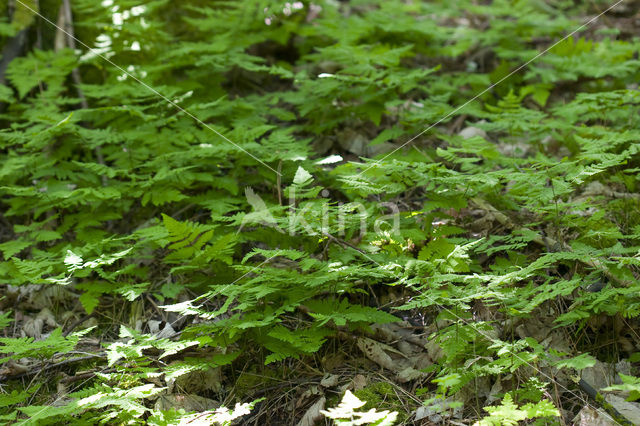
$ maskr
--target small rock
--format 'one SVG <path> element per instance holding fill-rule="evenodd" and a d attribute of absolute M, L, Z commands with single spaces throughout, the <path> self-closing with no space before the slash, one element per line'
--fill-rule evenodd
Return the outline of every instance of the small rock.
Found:
<path fill-rule="evenodd" d="M 487 138 L 487 135 L 485 131 L 481 129 L 476 127 L 471 126 L 465 128 L 458 133 L 458 135 L 465 139 L 468 139 L 477 136 L 481 137 L 485 139 Z"/>
<path fill-rule="evenodd" d="M 640 425 L 640 404 L 634 402 L 630 402 L 618 396 L 609 394 L 605 396 L 605 400 L 615 408 L 622 416 L 633 424 Z"/>

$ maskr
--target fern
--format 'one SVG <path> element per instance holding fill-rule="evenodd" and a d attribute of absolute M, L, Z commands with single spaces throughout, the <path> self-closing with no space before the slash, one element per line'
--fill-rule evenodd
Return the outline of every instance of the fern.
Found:
<path fill-rule="evenodd" d="M 388 426 L 393 425 L 397 417 L 397 412 L 382 411 L 378 412 L 374 409 L 364 412 L 354 411 L 363 406 L 366 402 L 361 401 L 347 389 L 340 404 L 336 407 L 321 411 L 327 418 L 332 419 L 338 424 L 351 425 L 369 424 L 382 425 Z"/>
<path fill-rule="evenodd" d="M 530 364 L 580 369 L 597 357 L 626 356 L 612 339 L 597 348 L 585 333 L 572 333 L 575 353 L 561 353 L 529 337 L 510 335 L 510 330 L 553 312 L 553 325 L 581 330 L 594 319 L 635 321 L 640 313 L 638 286 L 640 225 L 638 189 L 639 147 L 638 39 L 617 21 L 624 10 L 608 16 L 613 27 L 588 27 L 563 40 L 568 31 L 603 10 L 589 2 L 492 1 L 408 2 L 397 0 L 359 2 L 191 1 L 73 0 L 73 26 L 78 40 L 75 50 L 60 47 L 60 32 L 25 8 L 0 6 L 0 40 L 9 47 L 23 30 L 29 41 L 15 58 L 2 52 L 8 63 L 0 89 L 0 196 L 1 362 L 54 359 L 76 350 L 82 331 L 104 342 L 108 372 L 80 382 L 59 402 L 46 393 L 61 381 L 48 371 L 37 376 L 38 387 L 10 381 L 7 394 L 0 395 L 0 419 L 7 422 L 74 423 L 176 423 L 194 420 L 191 414 L 155 410 L 153 401 L 174 378 L 222 367 L 226 382 L 244 365 L 269 364 L 260 374 L 285 367 L 294 358 L 312 366 L 340 344 L 344 332 L 370 332 L 368 325 L 398 322 L 398 317 L 374 306 L 401 310 L 411 320 L 421 318 L 444 353 L 433 365 L 437 397 L 461 398 L 480 381 L 530 374 Z M 516 388 L 481 423 L 552 417 L 553 407 L 521 401 Z M 60 326 L 86 328 L 65 338 L 59 326 L 46 326 L 41 340 L 19 336 L 25 318 L 46 306 Z M 176 326 L 173 338 L 160 338 L 143 328 L 151 317 Z M 251 408 L 239 404 L 238 410 L 207 412 L 204 417 L 227 424 Z M 41 1 L 37 13 L 56 23 L 60 10 Z M 398 214 L 383 221 L 389 202 L 398 207 Z M 348 422 L 366 419 L 350 407 Z M 424 389 L 426 399 L 434 398 L 434 386 Z"/>
<path fill-rule="evenodd" d="M 314 318 L 319 321 L 319 325 L 323 325 L 331 321 L 338 326 L 344 326 L 347 322 L 352 323 L 364 322 L 385 323 L 400 321 L 398 317 L 386 313 L 373 308 L 350 304 L 347 300 L 343 299 L 339 301 L 315 300 L 306 301 L 305 304 L 310 310 L 310 315 Z"/>
<path fill-rule="evenodd" d="M 531 403 L 526 404 L 519 408 L 514 402 L 511 396 L 507 394 L 502 401 L 501 406 L 489 407 L 484 408 L 490 415 L 475 423 L 475 425 L 481 426 L 498 425 L 514 425 L 523 420 L 550 417 L 556 417 L 560 415 L 559 411 L 555 408 L 553 404 L 547 400 L 542 400 L 535 404 Z"/>
<path fill-rule="evenodd" d="M 67 337 L 62 337 L 62 330 L 56 327 L 45 339 L 36 341 L 32 337 L 16 338 L 0 338 L 0 354 L 6 355 L 0 358 L 0 363 L 5 363 L 11 360 L 30 357 L 43 359 L 50 358 L 57 354 L 63 354 L 72 351 L 77 344 L 81 336 L 91 330 L 86 330 L 82 332 L 73 334 Z"/>

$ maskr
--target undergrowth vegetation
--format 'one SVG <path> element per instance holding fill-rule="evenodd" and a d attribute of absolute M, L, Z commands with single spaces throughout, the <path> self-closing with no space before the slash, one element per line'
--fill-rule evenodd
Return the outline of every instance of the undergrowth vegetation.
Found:
<path fill-rule="evenodd" d="M 294 2 L 259 0 L 228 1 L 22 0 L 0 7 L 0 38 L 8 47 L 20 37 L 27 40 L 15 58 L 4 48 L 0 92 L 0 422 L 23 424 L 186 424 L 190 422 L 268 424 L 357 419 L 385 424 L 459 419 L 480 424 L 509 424 L 536 419 L 539 425 L 570 421 L 588 404 L 621 421 L 621 413 L 589 395 L 579 370 L 623 362 L 622 383 L 606 383 L 632 400 L 640 396 L 637 375 L 640 303 L 640 129 L 640 40 L 633 31 L 638 4 L 623 5 L 565 37 L 608 7 L 609 3 L 555 0 L 433 1 L 369 0 Z M 66 4 L 72 4 L 73 21 L 60 18 Z M 74 30 L 76 42 L 51 24 Z M 542 55 L 514 74 L 510 73 L 545 50 Z"/>

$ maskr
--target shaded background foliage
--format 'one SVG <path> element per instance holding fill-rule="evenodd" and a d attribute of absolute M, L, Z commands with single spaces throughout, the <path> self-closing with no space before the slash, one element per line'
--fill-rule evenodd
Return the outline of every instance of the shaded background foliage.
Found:
<path fill-rule="evenodd" d="M 43 0 L 36 6 L 41 18 L 14 2 L 3 9 L 0 33 L 4 46 L 19 43 L 1 78 L 0 189 L 2 308 L 9 331 L 18 329 L 45 307 L 53 314 L 43 333 L 8 336 L 1 349 L 6 363 L 37 355 L 16 351 L 16 346 L 46 343 L 57 350 L 36 356 L 70 353 L 83 336 L 59 332 L 96 325 L 86 336 L 101 337 L 103 346 L 86 349 L 107 359 L 86 364 L 107 371 L 53 397 L 55 378 L 35 387 L 14 386 L 18 393 L 3 416 L 32 416 L 33 422 L 168 419 L 169 414 L 150 403 L 179 375 L 225 367 L 225 379 L 208 379 L 221 385 L 194 393 L 232 403 L 249 401 L 266 393 L 243 390 L 237 368 L 285 380 L 294 378 L 300 356 L 315 371 L 326 372 L 327 342 L 354 347 L 349 339 L 370 331 L 367 325 L 409 320 L 445 350 L 433 360 L 429 375 L 413 378 L 426 397 L 459 395 L 482 379 L 499 382 L 506 372 L 523 375 L 528 365 L 590 353 L 604 362 L 630 358 L 637 348 L 639 226 L 637 184 L 638 150 L 638 39 L 626 22 L 638 12 L 634 2 L 612 15 L 620 27 L 599 22 L 558 44 L 524 70 L 502 81 L 511 71 L 608 6 L 604 2 L 516 1 L 472 2 L 331 1 L 285 3 L 273 1 L 73 1 L 73 30 L 80 41 L 75 47 L 45 19 L 58 23 L 61 1 Z M 386 213 L 383 201 L 401 206 L 399 233 L 373 232 L 375 219 Z M 567 326 L 543 336 L 521 331 L 541 316 L 546 327 Z M 148 320 L 166 321 L 174 334 L 158 337 Z M 365 206 L 368 232 L 362 236 L 355 202 Z M 444 120 L 401 150 L 394 150 L 446 115 Z M 257 195 L 270 214 L 256 217 Z M 292 215 L 310 223 L 315 233 L 291 221 Z M 343 235 L 335 218 L 349 211 Z M 332 155 L 341 155 L 339 162 L 317 162 Z M 327 229 L 321 229 L 323 215 L 331 217 Z M 35 408 L 56 403 L 60 411 Z M 585 367 L 579 360 L 563 368 Z M 115 378 L 124 370 L 132 379 Z"/>

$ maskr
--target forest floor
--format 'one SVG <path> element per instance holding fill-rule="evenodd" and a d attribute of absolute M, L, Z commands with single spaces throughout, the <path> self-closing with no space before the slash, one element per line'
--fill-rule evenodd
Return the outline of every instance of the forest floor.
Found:
<path fill-rule="evenodd" d="M 149 2 L 76 0 L 71 21 L 64 19 L 65 3 L 44 2 L 37 11 L 26 7 L 0 23 L 0 39 L 11 47 L 26 33 L 28 42 L 2 73 L 0 92 L 0 388 L 0 424 L 186 424 L 311 425 L 343 420 L 349 424 L 564 424 L 640 424 L 640 272 L 640 2 L 494 1 L 428 2 L 394 1 L 242 2 Z"/>

